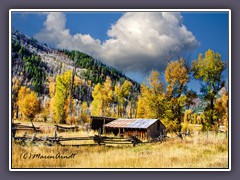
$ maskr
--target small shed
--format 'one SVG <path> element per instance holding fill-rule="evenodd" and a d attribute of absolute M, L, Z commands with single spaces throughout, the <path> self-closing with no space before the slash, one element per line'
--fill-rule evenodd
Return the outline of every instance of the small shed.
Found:
<path fill-rule="evenodd" d="M 128 135 L 133 136 L 134 134 L 143 139 L 147 139 L 159 137 L 161 135 L 165 135 L 166 129 L 166 128 L 163 124 L 159 119 L 117 119 L 115 120 L 110 122 L 104 125 L 103 126 L 105 130 L 106 133 L 114 133 L 114 135 Z"/>
<path fill-rule="evenodd" d="M 91 129 L 95 131 L 99 131 L 99 129 L 101 134 L 104 133 L 103 130 L 103 125 L 108 124 L 106 123 L 113 122 L 111 121 L 118 119 L 116 118 L 109 117 L 95 116 L 91 116 Z"/>

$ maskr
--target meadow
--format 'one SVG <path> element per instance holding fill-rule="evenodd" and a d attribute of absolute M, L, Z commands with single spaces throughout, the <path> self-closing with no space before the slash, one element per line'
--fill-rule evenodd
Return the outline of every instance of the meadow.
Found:
<path fill-rule="evenodd" d="M 168 135 L 171 137 L 163 142 L 144 144 L 140 144 L 135 147 L 129 145 L 107 146 L 82 147 L 66 146 L 54 146 L 50 147 L 42 145 L 29 145 L 23 146 L 12 142 L 12 168 L 228 168 L 228 140 L 225 136 L 225 134 L 219 133 L 216 135 L 211 132 L 207 134 L 205 133 L 197 133 L 183 139 L 178 138 L 173 135 Z M 60 133 L 64 137 L 85 136 L 89 135 L 93 132 L 88 133 L 84 132 L 74 132 L 72 133 Z"/>

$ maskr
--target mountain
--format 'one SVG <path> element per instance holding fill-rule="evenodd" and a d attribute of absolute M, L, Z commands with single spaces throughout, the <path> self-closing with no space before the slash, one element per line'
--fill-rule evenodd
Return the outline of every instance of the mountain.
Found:
<path fill-rule="evenodd" d="M 205 100 L 203 95 L 202 94 L 198 94 L 197 96 L 198 97 L 194 99 L 194 103 L 196 104 L 190 106 L 190 110 L 191 108 L 193 112 L 199 114 L 203 113 L 206 106 L 207 106 L 208 102 Z"/>
<path fill-rule="evenodd" d="M 59 75 L 69 70 L 73 71 L 75 68 L 75 75 L 83 81 L 82 85 L 74 89 L 74 99 L 82 102 L 87 101 L 89 105 L 93 99 L 91 95 L 94 87 L 97 83 L 103 83 L 108 75 L 111 79 L 114 87 L 118 83 L 122 83 L 126 80 L 130 81 L 133 85 L 131 94 L 138 94 L 140 87 L 139 83 L 131 79 L 126 76 L 120 71 L 113 67 L 107 65 L 82 52 L 76 51 L 72 51 L 50 48 L 47 44 L 38 42 L 36 39 L 27 36 L 23 34 L 18 31 L 13 29 L 12 32 L 12 79 L 18 79 L 22 85 L 29 87 L 33 90 L 37 92 L 39 97 L 45 102 L 44 99 L 48 98 L 49 90 L 49 79 L 55 79 L 57 75 Z"/>

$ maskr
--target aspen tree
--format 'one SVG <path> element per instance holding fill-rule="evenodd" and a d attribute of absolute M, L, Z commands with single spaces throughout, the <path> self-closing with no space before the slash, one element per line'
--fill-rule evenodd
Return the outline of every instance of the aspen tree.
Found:
<path fill-rule="evenodd" d="M 220 53 L 216 53 L 212 50 L 210 49 L 204 53 L 206 54 L 204 55 L 200 53 L 197 60 L 192 61 L 192 70 L 194 77 L 202 82 L 203 86 L 201 90 L 202 93 L 204 93 L 204 97 L 209 103 L 207 107 L 206 107 L 204 111 L 206 119 L 211 126 L 212 126 L 216 125 L 217 118 L 214 112 L 214 105 L 216 98 L 216 96 L 221 89 L 225 86 L 225 83 L 222 77 L 222 74 L 226 67 L 225 63 L 223 62 Z"/>

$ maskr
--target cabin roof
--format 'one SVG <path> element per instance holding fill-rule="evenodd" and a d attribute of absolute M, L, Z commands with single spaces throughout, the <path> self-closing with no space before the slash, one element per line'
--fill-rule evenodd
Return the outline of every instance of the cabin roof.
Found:
<path fill-rule="evenodd" d="M 103 119 L 108 120 L 114 120 L 118 118 L 111 117 L 97 116 L 90 116 L 91 119 L 98 120 L 105 120 Z"/>
<path fill-rule="evenodd" d="M 105 127 L 120 128 L 135 128 L 146 129 L 156 122 L 157 121 L 159 120 L 157 119 L 117 119 L 104 125 Z"/>

